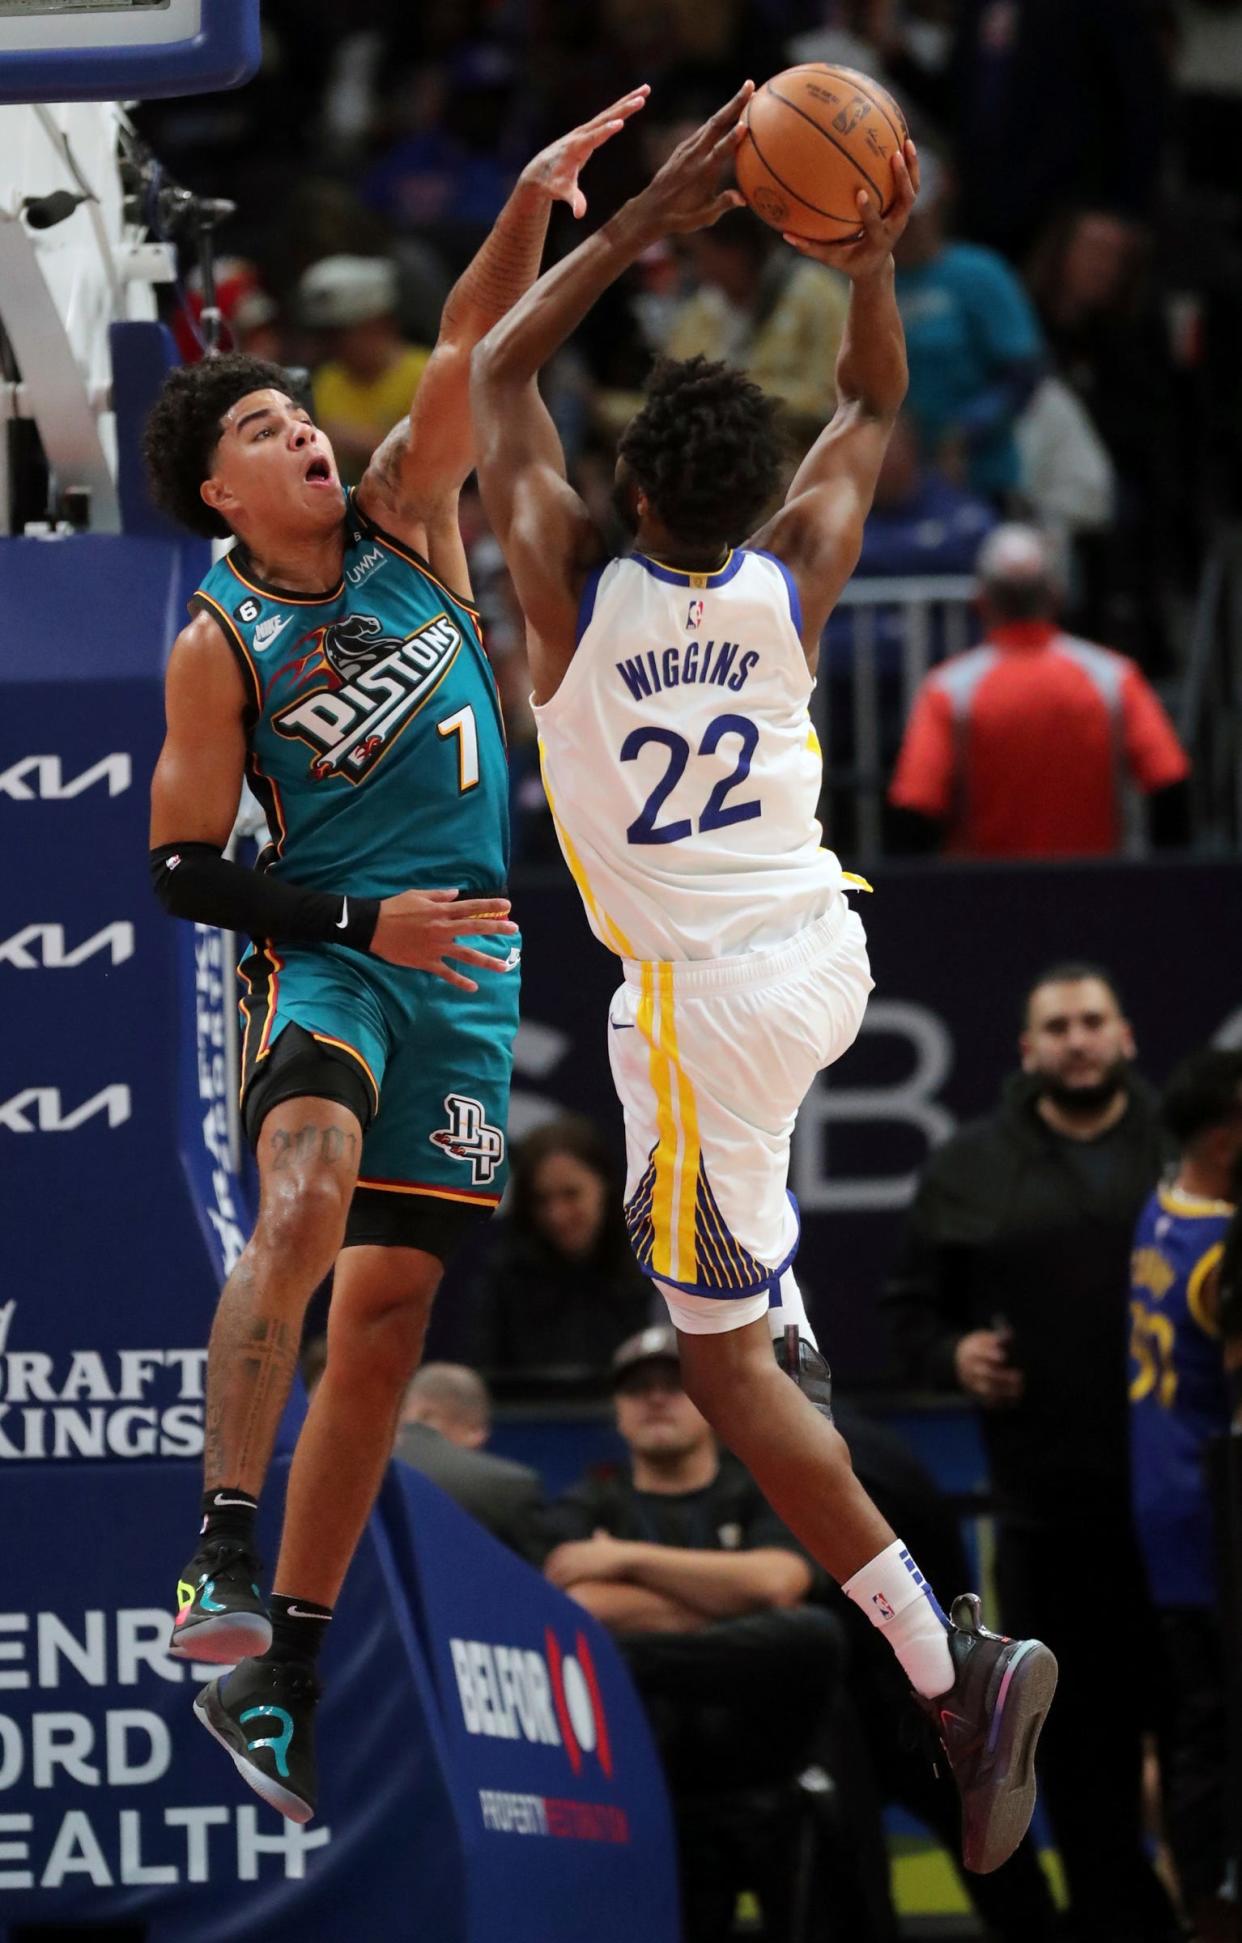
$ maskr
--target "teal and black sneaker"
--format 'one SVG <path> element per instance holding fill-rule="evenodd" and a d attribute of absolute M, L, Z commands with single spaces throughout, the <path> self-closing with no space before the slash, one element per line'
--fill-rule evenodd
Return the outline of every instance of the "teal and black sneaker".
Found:
<path fill-rule="evenodd" d="M 173 1623 L 168 1652 L 175 1657 L 231 1666 L 242 1659 L 265 1652 L 272 1642 L 271 1622 L 258 1584 L 262 1568 L 259 1559 L 235 1541 L 227 1539 L 207 1539 L 182 1571 L 177 1586 L 178 1611 Z"/>
<path fill-rule="evenodd" d="M 263 1799 L 289 1819 L 299 1823 L 309 1822 L 315 1811 L 317 1787 L 312 1718 L 321 1688 L 313 1669 L 306 1663 L 252 1658 L 202 1689 L 194 1700 L 194 1711 L 204 1726 L 229 1753 L 242 1777 Z"/>

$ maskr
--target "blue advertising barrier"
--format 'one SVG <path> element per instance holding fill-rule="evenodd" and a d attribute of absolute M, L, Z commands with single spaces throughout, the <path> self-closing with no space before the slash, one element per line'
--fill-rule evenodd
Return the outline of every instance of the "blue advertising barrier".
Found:
<path fill-rule="evenodd" d="M 201 1447 L 202 1374 L 217 1279 L 196 1231 L 177 1150 L 177 1097 L 170 1077 L 178 1034 L 177 951 L 184 944 L 153 898 L 147 870 L 147 789 L 163 730 L 162 662 L 208 550 L 153 540 L 78 537 L 55 541 L 7 540 L 0 544 L 0 605 L 6 617 L 0 676 L 0 841 L 5 861 L 5 912 L 0 924 L 0 1194 L 5 1214 L 5 1273 L 0 1289 L 0 1464 L 196 1456 Z"/>
<path fill-rule="evenodd" d="M 583 1943 L 676 1943 L 678 1932 L 672 1838 L 662 1778 L 637 1699 L 604 1631 L 406 1466 L 393 1465 L 337 1609 L 327 1650 L 319 1732 L 320 1814 L 305 1828 L 286 1822 L 250 1792 L 189 1710 L 198 1681 L 215 1673 L 167 1658 L 169 1564 L 180 1557 L 197 1493 L 188 1466 L 99 1466 L 76 1472 L 68 1516 L 65 1474 L 52 1465 L 0 1472 L 7 1569 L 0 1601 L 0 1943 L 21 1925 L 129 1923 L 141 1943 L 219 1943 L 222 1937 L 322 1943 L 347 1936 L 401 1943 Z M 261 1536 L 271 1558 L 283 1477 L 277 1469 Z"/>

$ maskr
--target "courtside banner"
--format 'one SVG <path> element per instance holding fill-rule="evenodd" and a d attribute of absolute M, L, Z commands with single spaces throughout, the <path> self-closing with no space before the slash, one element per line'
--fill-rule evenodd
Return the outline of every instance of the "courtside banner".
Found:
<path fill-rule="evenodd" d="M 178 930 L 153 899 L 148 870 L 148 785 L 163 733 L 162 668 L 200 553 L 161 541 L 77 536 L 58 541 L 0 541 L 0 606 L 6 617 L 6 649 L 0 661 L 0 842 L 5 860 L 0 936 L 0 1196 L 4 1211 L 0 1281 L 0 1465 L 197 1457 L 202 1441 L 202 1354 L 216 1297 L 213 1264 L 201 1238 L 177 1152 Z"/>
<path fill-rule="evenodd" d="M 220 1671 L 174 1661 L 165 1652 L 176 1573 L 193 1541 L 198 1488 L 187 1466 L 107 1466 L 72 1473 L 58 1466 L 0 1472 L 0 1524 L 7 1542 L 0 1606 L 0 1943 L 78 1923 L 133 1943 L 219 1943 L 225 1936 L 288 1943 L 345 1938 L 447 1943 L 675 1943 L 678 1935 L 671 1838 L 662 1780 L 627 1676 L 600 1630 L 414 1473 L 395 1465 L 339 1600 L 324 1659 L 325 1697 L 318 1712 L 319 1814 L 306 1827 L 287 1822 L 256 1797 L 191 1713 L 197 1686 Z M 287 1467 L 274 1467 L 259 1529 L 263 1555 L 274 1559 Z"/>
<path fill-rule="evenodd" d="M 673 1836 L 665 1785 L 641 1707 L 624 1666 L 603 1628 L 482 1530 L 424 1478 L 398 1461 L 389 1470 L 379 1516 L 429 1667 L 438 1739 L 466 1853 L 470 1943 L 651 1943 L 676 1943 L 680 1934 Z"/>
<path fill-rule="evenodd" d="M 331 1938 L 465 1938 L 462 1846 L 454 1827 L 452 1798 L 427 1729 L 425 1683 L 411 1667 L 407 1634 L 396 1625 L 372 1533 L 365 1535 L 338 1609 L 326 1658 L 327 1697 L 320 1711 L 321 1813 L 304 1828 L 283 1819 L 240 1781 L 230 1759 L 195 1720 L 191 1705 L 200 1683 L 220 1671 L 174 1661 L 165 1653 L 176 1574 L 195 1538 L 198 1487 L 188 1467 L 103 1465 L 74 1473 L 54 1467 L 0 1473 L 0 1524 L 6 1533 L 6 1566 L 0 1598 L 0 1943 L 24 1926 L 83 1923 L 141 1943 L 219 1943 L 224 1936 L 294 1943 Z M 273 1560 L 285 1475 L 279 1466 L 269 1482 L 260 1541 Z"/>

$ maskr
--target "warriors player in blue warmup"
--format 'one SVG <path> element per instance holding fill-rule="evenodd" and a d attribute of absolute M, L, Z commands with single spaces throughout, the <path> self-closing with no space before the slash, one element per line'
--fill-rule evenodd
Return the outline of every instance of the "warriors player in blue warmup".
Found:
<path fill-rule="evenodd" d="M 1242 1051 L 1210 1049 L 1191 1057 L 1175 1072 L 1164 1097 L 1164 1119 L 1180 1150 L 1177 1175 L 1154 1192 L 1138 1221 L 1132 1262 L 1130 1359 L 1131 1443 L 1135 1523 L 1161 1631 L 1167 1691 L 1161 1753 L 1164 1811 L 1182 1891 L 1197 1932 L 1209 1943 L 1237 1937 L 1236 1902 L 1221 1897 L 1232 1850 L 1226 1811 L 1228 1784 L 1226 1645 L 1220 1617 L 1216 1535 L 1207 1458 L 1212 1444 L 1227 1437 L 1231 1420 L 1227 1363 L 1242 1363 L 1236 1345 L 1222 1346 L 1220 1286 L 1226 1239 L 1242 1186 Z"/>
<path fill-rule="evenodd" d="M 860 195 L 860 239 L 823 254 L 851 279 L 853 295 L 837 370 L 838 413 L 798 469 L 784 506 L 747 541 L 774 498 L 781 454 L 771 404 L 741 373 L 698 359 L 657 369 L 646 405 L 621 437 L 616 496 L 637 543 L 627 559 L 609 560 L 597 527 L 567 480 L 559 440 L 537 390 L 537 374 L 603 291 L 659 237 L 705 225 L 741 199 L 722 186 L 750 85 L 676 152 L 647 189 L 533 288 L 475 351 L 473 393 L 483 496 L 524 606 L 549 802 L 595 933 L 624 960 L 625 978 L 609 1012 L 610 1055 L 628 1132 L 627 1219 L 638 1260 L 661 1288 L 676 1326 L 686 1389 L 783 1518 L 886 1636 L 939 1730 L 962 1794 L 965 1862 L 979 1872 L 997 1867 L 1023 1836 L 1034 1805 L 1033 1749 L 1055 1685 L 1056 1661 L 1039 1641 L 1007 1641 L 982 1629 L 974 1596 L 957 1600 L 950 1625 L 907 1552 L 855 1481 L 842 1438 L 773 1359 L 772 1338 L 807 1325 L 792 1268 L 799 1223 L 786 1187 L 793 1117 L 814 1076 L 852 1043 L 871 987 L 862 927 L 845 898 L 847 879 L 814 820 L 822 769 L 808 708 L 822 627 L 859 554 L 862 524 L 907 379 L 890 253 L 916 199 L 917 156 L 889 141 L 894 199 L 886 218 Z"/>
<path fill-rule="evenodd" d="M 152 864 L 157 892 L 170 912 L 251 936 L 244 964 L 244 1122 L 257 1151 L 261 1190 L 258 1226 L 220 1297 L 208 1360 L 203 1520 L 198 1548 L 182 1572 L 170 1651 L 192 1659 L 242 1664 L 199 1694 L 195 1708 L 253 1787 L 287 1816 L 305 1822 L 315 1810 L 314 1661 L 390 1453 L 400 1397 L 416 1363 L 442 1264 L 467 1228 L 492 1211 L 504 1187 L 506 1119 L 520 952 L 507 901 L 507 778 L 499 707 L 470 592 L 456 501 L 474 461 L 468 393 L 470 351 L 536 275 L 553 199 L 585 209 L 577 171 L 645 100 L 640 89 L 534 158 L 478 255 L 453 290 L 409 418 L 380 447 L 356 492 L 342 493 L 331 448 L 277 367 L 228 356 L 171 374 L 149 420 L 146 455 L 157 500 L 192 530 L 236 539 L 202 584 L 167 669 L 167 735 L 152 788 Z M 255 1507 L 291 1382 L 307 1300 L 336 1262 L 326 1368 L 296 1448 L 269 1612 L 254 1551 Z M 223 858 L 244 777 L 265 808 L 271 842 L 256 872 Z"/>

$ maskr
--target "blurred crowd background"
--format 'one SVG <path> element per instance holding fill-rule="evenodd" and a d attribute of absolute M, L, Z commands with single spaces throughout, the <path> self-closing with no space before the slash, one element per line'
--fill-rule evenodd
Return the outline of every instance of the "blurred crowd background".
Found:
<path fill-rule="evenodd" d="M 683 0 L 435 0 L 409 9 L 389 0 L 267 0 L 263 72 L 238 92 L 143 108 L 139 125 L 174 178 L 238 205 L 219 237 L 227 344 L 309 368 L 318 413 L 352 479 L 417 384 L 447 289 L 487 230 L 527 157 L 638 79 L 654 88 L 640 123 L 591 162 L 583 230 L 558 207 L 549 244 L 553 256 L 620 206 L 685 133 L 740 82 L 806 58 L 848 63 L 884 79 L 905 105 L 924 160 L 922 202 L 899 251 L 899 294 L 910 349 L 911 387 L 869 528 L 861 574 L 958 582 L 955 600 L 927 610 L 925 661 L 979 636 L 979 617 L 959 596 L 983 540 L 1000 519 L 1032 518 L 1047 537 L 1064 627 L 1133 659 L 1167 701 L 1179 691 L 1205 559 L 1242 499 L 1242 196 L 1233 138 L 1242 87 L 1242 7 L 1234 0 L 724 0 L 709 9 Z M 656 245 L 598 305 L 549 374 L 548 391 L 577 487 L 607 524 L 616 433 L 632 410 L 654 354 L 702 351 L 743 364 L 783 402 L 791 464 L 833 412 L 833 370 L 847 287 L 740 210 L 707 233 Z M 838 848 L 972 848 L 925 777 L 860 828 L 855 783 L 885 793 L 917 685 L 903 656 L 901 612 L 870 603 L 866 630 L 868 696 L 857 698 L 861 611 L 843 610 L 828 633 L 825 689 L 833 705 L 828 831 Z M 521 625 L 499 554 L 469 490 L 463 517 L 513 738 L 516 855 L 539 862 L 555 851 L 533 757 Z M 180 337 L 192 357 L 198 296 L 189 258 Z M 1156 792 L 1171 778 L 1137 761 L 1132 780 Z M 1121 826 L 1068 848 L 1118 848 Z M 1186 840 L 1186 819 L 1172 815 L 1155 840 Z"/>

